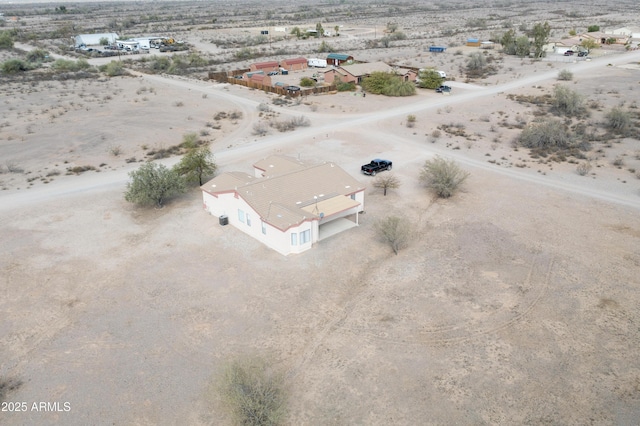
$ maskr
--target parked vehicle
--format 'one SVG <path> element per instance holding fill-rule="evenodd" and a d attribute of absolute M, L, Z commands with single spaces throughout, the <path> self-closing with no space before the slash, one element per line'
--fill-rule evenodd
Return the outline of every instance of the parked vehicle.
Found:
<path fill-rule="evenodd" d="M 309 59 L 308 60 L 308 66 L 311 67 L 317 67 L 326 68 L 327 66 L 327 59 L 311 58 Z"/>
<path fill-rule="evenodd" d="M 588 54 L 588 52 L 586 51 L 580 51 L 577 56 L 580 57 L 586 57 Z"/>
<path fill-rule="evenodd" d="M 575 51 L 569 50 L 565 52 L 564 55 L 565 56 L 571 56 L 575 53 L 573 52 Z"/>
<path fill-rule="evenodd" d="M 283 88 L 288 91 L 296 92 L 301 90 L 300 87 L 296 86 L 287 86 Z"/>
<path fill-rule="evenodd" d="M 272 71 L 268 73 L 268 76 L 274 76 L 279 74 L 279 72 L 277 71 Z"/>
<path fill-rule="evenodd" d="M 452 89 L 450 86 L 444 85 L 442 85 L 437 88 L 436 89 L 436 93 L 450 93 Z"/>
<path fill-rule="evenodd" d="M 392 162 L 387 160 L 379 159 L 374 159 L 369 163 L 365 165 L 361 166 L 361 173 L 368 175 L 375 176 L 379 171 L 390 170 L 392 169 Z"/>

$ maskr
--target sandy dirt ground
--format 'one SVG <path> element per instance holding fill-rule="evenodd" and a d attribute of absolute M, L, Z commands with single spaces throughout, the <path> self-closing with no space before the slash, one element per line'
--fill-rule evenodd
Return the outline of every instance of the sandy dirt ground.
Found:
<path fill-rule="evenodd" d="M 229 424 L 213 386 L 224 363 L 241 355 L 259 355 L 286 373 L 289 402 L 288 424 L 331 425 L 360 424 L 636 424 L 640 414 L 640 292 L 640 193 L 638 140 L 626 139 L 596 145 L 588 155 L 594 167 L 589 176 L 578 176 L 575 164 L 536 160 L 510 143 L 520 130 L 509 123 L 532 120 L 535 107 L 508 99 L 508 94 L 550 94 L 560 69 L 571 68 L 575 80 L 564 83 L 598 104 L 589 119 L 599 123 L 610 107 L 637 102 L 640 55 L 636 51 L 579 63 L 506 61 L 516 72 L 480 82 L 455 81 L 449 97 L 426 91 L 408 99 L 341 94 L 306 97 L 287 106 L 274 106 L 271 94 L 211 82 L 162 75 L 13 85 L 2 89 L 2 98 L 0 215 L 2 242 L 0 249 L 0 375 L 21 383 L 6 401 L 28 403 L 27 412 L 0 412 L 1 424 Z M 249 171 L 254 162 L 275 153 L 336 162 L 369 187 L 360 226 L 322 241 L 302 255 L 282 256 L 203 212 L 199 191 L 195 187 L 160 210 L 136 208 L 123 200 L 128 173 L 149 157 L 149 151 L 175 145 L 190 131 L 209 142 L 221 171 Z M 435 200 L 417 181 L 422 164 L 437 154 L 457 161 L 471 174 L 461 193 L 448 200 Z M 396 255 L 375 236 L 374 222 L 391 214 L 402 215 L 413 224 L 414 235 L 408 247 Z M 390 158 L 403 185 L 385 196 L 358 172 L 360 165 L 375 157 Z M 255 122 L 299 116 L 309 117 L 310 127 L 258 137 L 252 131 Z M 432 135 L 439 126 L 463 123 L 466 136 Z M 33 402 L 69 403 L 70 411 L 33 411 Z M 257 111 L 261 102 L 270 105 L 272 119 Z M 68 171 L 81 165 L 94 168 L 78 174 Z M 409 114 L 417 116 L 414 128 L 405 125 Z M 221 118 L 220 113 L 234 111 L 240 118 Z"/>

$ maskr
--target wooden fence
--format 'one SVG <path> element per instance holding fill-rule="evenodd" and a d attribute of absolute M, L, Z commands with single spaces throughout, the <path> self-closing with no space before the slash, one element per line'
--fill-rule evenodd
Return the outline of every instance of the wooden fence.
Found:
<path fill-rule="evenodd" d="M 228 74 L 240 75 L 250 70 L 246 70 L 238 70 L 231 72 L 209 72 L 209 79 L 221 82 L 225 82 L 271 93 L 275 93 L 279 95 L 294 97 L 305 96 L 315 94 L 327 93 L 337 91 L 337 87 L 333 84 L 328 86 L 306 88 L 302 88 L 298 91 L 285 90 L 285 87 L 265 85 L 253 81 L 235 78 Z"/>

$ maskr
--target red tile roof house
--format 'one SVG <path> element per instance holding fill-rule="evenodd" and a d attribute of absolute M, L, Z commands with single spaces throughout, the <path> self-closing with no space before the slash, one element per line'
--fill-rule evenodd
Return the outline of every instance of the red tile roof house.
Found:
<path fill-rule="evenodd" d="M 272 71 L 276 71 L 279 69 L 279 65 L 277 61 L 268 61 L 270 62 L 255 63 L 251 64 L 250 67 L 250 71 L 261 71 L 265 72 L 265 74 Z"/>
<path fill-rule="evenodd" d="M 361 83 L 362 79 L 377 71 L 384 72 L 393 72 L 402 77 L 404 81 L 415 81 L 417 77 L 417 73 L 413 70 L 393 67 L 383 62 L 374 62 L 370 63 L 362 63 L 350 65 L 346 65 L 329 70 L 324 72 L 324 81 L 327 83 L 332 83 L 337 79 L 343 82 L 353 82 L 358 84 Z"/>
<path fill-rule="evenodd" d="M 280 67 L 285 69 L 289 71 L 296 71 L 303 70 L 308 68 L 308 62 L 306 58 L 300 57 L 299 58 L 287 59 L 280 61 Z"/>
<path fill-rule="evenodd" d="M 358 225 L 358 213 L 364 210 L 364 186 L 332 161 L 310 166 L 292 158 L 283 156 L 271 156 L 254 164 L 254 175 L 241 172 L 230 172 L 219 175 L 202 186 L 204 209 L 214 216 L 225 216 L 228 223 L 283 255 L 304 252 L 323 239 Z"/>

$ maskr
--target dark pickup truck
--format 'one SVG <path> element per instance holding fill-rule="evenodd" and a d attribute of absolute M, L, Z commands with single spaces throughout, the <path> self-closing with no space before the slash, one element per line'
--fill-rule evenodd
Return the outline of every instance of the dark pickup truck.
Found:
<path fill-rule="evenodd" d="M 367 175 L 375 176 L 377 172 L 387 170 L 392 170 L 392 162 L 387 160 L 378 159 L 374 159 L 368 164 L 361 166 L 361 172 Z"/>

